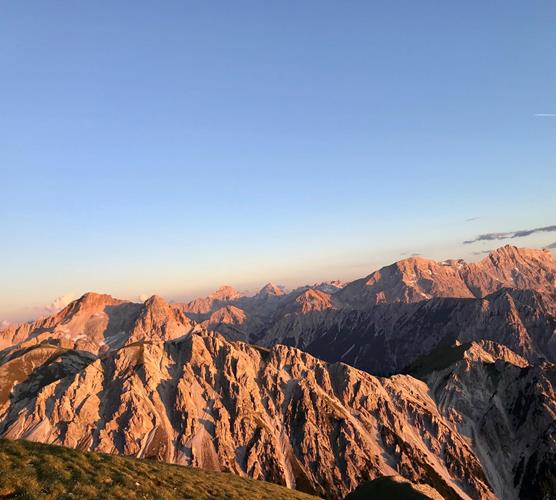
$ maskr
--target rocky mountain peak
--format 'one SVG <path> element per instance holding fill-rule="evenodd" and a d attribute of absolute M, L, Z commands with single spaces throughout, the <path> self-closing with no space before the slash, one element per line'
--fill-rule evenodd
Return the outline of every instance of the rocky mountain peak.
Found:
<path fill-rule="evenodd" d="M 193 333 L 175 341 L 136 341 L 67 374 L 23 393 L 19 391 L 0 409 L 0 436 L 11 439 L 24 438 L 108 453 L 150 458 L 266 480 L 331 498 L 341 498 L 363 481 L 382 475 L 402 474 L 411 481 L 433 482 L 443 496 L 492 499 L 494 495 L 471 448 L 438 411 L 424 383 L 405 375 L 388 378 L 377 378 L 341 363 L 328 364 L 294 348 L 279 345 L 267 350 L 239 342 L 229 342 L 218 335 Z"/>
<path fill-rule="evenodd" d="M 264 297 L 269 296 L 281 296 L 285 294 L 283 287 L 274 284 L 270 282 L 269 282 L 259 291 L 257 295 L 260 296 Z"/>
<path fill-rule="evenodd" d="M 222 286 L 212 293 L 210 295 L 211 298 L 222 301 L 230 301 L 241 297 L 243 295 L 231 286 L 227 285 Z"/>
<path fill-rule="evenodd" d="M 440 262 L 418 256 L 405 259 L 384 267 L 362 279 L 353 281 L 335 295 L 346 304 L 357 307 L 362 307 L 380 303 L 417 302 L 435 297 L 456 297 L 460 298 L 483 297 L 502 288 L 532 289 L 553 293 L 556 282 L 556 264 L 550 252 L 545 249 L 527 249 L 506 245 L 492 252 L 478 263 L 467 263 L 460 259 L 452 259 Z"/>
<path fill-rule="evenodd" d="M 269 283 L 256 296 L 244 297 L 228 285 L 187 305 L 171 304 L 156 295 L 139 305 L 94 293 L 87 294 L 50 317 L 0 331 L 0 377 L 0 431 L 0 437 L 32 439 L 117 454 L 125 454 L 226 471 L 300 488 L 331 498 L 341 498 L 359 484 L 381 476 L 400 475 L 413 483 L 429 483 L 443 498 L 524 498 L 523 492 L 546 490 L 556 456 L 553 434 L 556 397 L 553 390 L 556 328 L 555 262 L 548 252 L 506 245 L 475 264 L 453 259 L 441 262 L 414 256 L 383 268 L 343 287 L 304 286 L 285 294 L 283 288 Z"/>
<path fill-rule="evenodd" d="M 331 280 L 315 284 L 311 288 L 330 294 L 335 293 L 343 288 L 347 283 L 340 280 Z"/>
<path fill-rule="evenodd" d="M 529 366 L 529 362 L 524 358 L 502 344 L 487 340 L 483 340 L 476 342 L 472 342 L 463 357 L 469 361 L 478 361 L 488 363 L 494 363 L 498 361 L 502 361 L 516 366 L 522 368 Z"/>
<path fill-rule="evenodd" d="M 518 247 L 508 244 L 491 251 L 482 261 L 489 260 L 499 265 L 503 265 L 509 262 L 524 261 L 537 261 L 554 262 L 551 252 L 545 248 L 541 249 L 525 248 Z"/>
<path fill-rule="evenodd" d="M 102 311 L 106 306 L 119 304 L 125 302 L 121 300 L 113 298 L 111 295 L 92 292 L 87 292 L 79 298 L 68 304 L 59 314 L 62 316 L 72 315 L 78 312 L 87 313 L 93 311 Z"/>
<path fill-rule="evenodd" d="M 149 310 L 153 310 L 157 309 L 162 311 L 170 306 L 164 297 L 157 295 L 153 295 L 147 299 L 144 303 L 145 308 Z"/>
<path fill-rule="evenodd" d="M 223 324 L 234 325 L 238 326 L 244 324 L 246 320 L 246 316 L 245 312 L 241 309 L 235 306 L 231 305 L 227 305 L 220 308 L 213 313 L 211 315 L 209 319 L 209 325 L 218 324 Z"/>
<path fill-rule="evenodd" d="M 295 298 L 295 302 L 299 307 L 302 313 L 307 313 L 313 311 L 321 311 L 332 308 L 333 304 L 331 295 L 325 292 L 313 288 L 309 288 L 300 294 Z"/>

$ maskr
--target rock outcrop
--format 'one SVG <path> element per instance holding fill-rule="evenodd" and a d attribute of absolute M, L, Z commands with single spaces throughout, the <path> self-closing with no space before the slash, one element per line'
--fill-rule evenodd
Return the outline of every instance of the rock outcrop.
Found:
<path fill-rule="evenodd" d="M 30 346 L 45 343 L 96 354 L 119 348 L 127 343 L 137 341 L 146 337 L 150 339 L 159 338 L 164 340 L 178 337 L 195 329 L 195 323 L 185 314 L 180 306 L 169 304 L 161 297 L 153 296 L 142 304 L 138 304 L 115 299 L 109 295 L 87 293 L 52 316 L 38 320 L 32 323 L 11 326 L 0 332 L 4 347 Z"/>
<path fill-rule="evenodd" d="M 467 263 L 462 260 L 452 260 L 438 262 L 420 257 L 413 257 L 402 260 L 349 284 L 337 293 L 336 298 L 347 305 L 360 309 L 373 304 L 417 302 L 437 297 L 480 298 L 504 288 L 533 289 L 540 292 L 553 293 L 556 285 L 556 263 L 548 250 L 526 249 L 507 245 L 492 252 L 478 263 Z"/>
<path fill-rule="evenodd" d="M 549 361 L 556 362 L 556 303 L 551 296 L 530 290 L 502 289 L 484 298 L 436 298 L 421 302 L 405 304 L 379 304 L 362 311 L 343 309 L 284 316 L 254 341 L 264 346 L 280 343 L 297 347 L 330 362 L 341 361 L 375 374 L 386 375 L 399 371 L 419 357 L 442 345 L 448 346 L 457 341 L 463 342 L 489 340 L 505 345 L 531 362 Z"/>
<path fill-rule="evenodd" d="M 226 286 L 209 296 L 186 304 L 170 304 L 156 295 L 139 305 L 95 293 L 88 293 L 49 318 L 0 329 L 0 437 L 27 439 L 91 450 L 142 457 L 224 471 L 273 482 L 331 498 L 341 498 L 362 483 L 386 476 L 401 476 L 413 486 L 421 484 L 445 498 L 542 498 L 556 496 L 556 406 L 554 393 L 556 353 L 556 263 L 547 252 L 505 246 L 474 265 L 459 261 L 436 262 L 420 258 L 406 259 L 349 284 L 330 283 L 304 287 L 289 292 L 270 284 L 249 298 Z"/>
<path fill-rule="evenodd" d="M 340 360 L 379 374 L 392 373 L 409 363 L 417 356 L 443 342 L 449 345 L 458 337 L 462 341 L 488 339 L 504 344 L 531 360 L 540 357 L 555 361 L 554 319 L 556 315 L 556 263 L 547 250 L 525 249 L 507 245 L 492 252 L 478 263 L 467 263 L 460 259 L 438 262 L 420 257 L 405 259 L 346 285 L 324 291 L 320 286 L 304 287 L 283 295 L 281 289 L 270 284 L 254 297 L 239 297 L 226 303 L 241 310 L 241 326 L 232 314 L 218 322 L 209 322 L 209 328 L 234 339 L 241 339 L 266 346 L 283 343 L 301 348 L 330 361 Z M 217 309 L 213 308 L 204 315 L 195 316 L 196 320 L 207 321 Z M 461 335 L 455 330 L 466 330 Z"/>
<path fill-rule="evenodd" d="M 556 365 L 531 366 L 522 358 L 507 348 L 491 342 L 482 341 L 434 350 L 407 370 L 426 381 L 443 416 L 454 424 L 462 435 L 468 437 L 482 465 L 489 483 L 500 498 L 511 500 L 521 498 L 553 498 L 556 494 L 556 395 L 553 388 L 556 377 Z"/>
<path fill-rule="evenodd" d="M 452 423 L 439 412 L 426 384 L 408 375 L 377 378 L 341 363 L 330 365 L 296 349 L 280 346 L 265 350 L 242 343 L 230 343 L 217 334 L 193 333 L 181 339 L 165 341 L 160 339 L 136 341 L 91 362 L 78 371 L 31 390 L 12 392 L 12 396 L 0 406 L 0 437 L 12 439 L 21 438 L 89 450 L 151 458 L 262 479 L 332 498 L 341 498 L 363 481 L 386 475 L 399 474 L 413 481 L 429 483 L 446 498 L 493 498 L 494 494 L 486 479 L 477 456 Z"/>

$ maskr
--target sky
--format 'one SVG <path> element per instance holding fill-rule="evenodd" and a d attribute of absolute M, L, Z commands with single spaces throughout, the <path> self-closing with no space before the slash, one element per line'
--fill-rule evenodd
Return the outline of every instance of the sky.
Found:
<path fill-rule="evenodd" d="M 476 261 L 484 251 L 507 243 L 541 248 L 556 242 L 556 122 L 556 2 L 550 1 L 337 1 L 319 0 L 243 1 L 30 1 L 0 3 L 0 321 L 18 321 L 32 318 L 90 290 L 128 299 L 157 293 L 176 301 L 204 294 L 224 283 L 252 291 L 269 281 L 291 286 L 331 279 L 353 279 L 415 252 L 434 259 L 457 257 Z M 509 233 L 543 228 L 526 236 Z"/>

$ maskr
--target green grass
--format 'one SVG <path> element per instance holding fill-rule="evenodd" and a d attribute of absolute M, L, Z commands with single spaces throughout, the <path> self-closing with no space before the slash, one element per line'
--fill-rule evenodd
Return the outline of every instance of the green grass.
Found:
<path fill-rule="evenodd" d="M 317 498 L 300 492 L 266 482 L 241 478 L 232 474 L 220 473 L 144 460 L 80 451 L 68 448 L 22 441 L 0 440 L 0 498 L 43 499 L 146 499 L 290 499 L 307 500 Z"/>

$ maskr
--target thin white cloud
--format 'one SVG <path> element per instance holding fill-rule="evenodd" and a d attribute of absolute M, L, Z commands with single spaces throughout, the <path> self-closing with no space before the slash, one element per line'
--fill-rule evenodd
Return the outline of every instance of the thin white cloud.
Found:
<path fill-rule="evenodd" d="M 49 304 L 47 304 L 33 308 L 35 312 L 33 316 L 38 317 L 49 316 L 59 311 L 65 307 L 71 302 L 76 299 L 75 295 L 72 293 L 67 293 L 57 298 Z"/>
<path fill-rule="evenodd" d="M 62 309 L 66 306 L 76 298 L 74 294 L 72 293 L 67 293 L 57 298 L 48 306 L 47 306 L 52 312 L 56 312 Z"/>
<path fill-rule="evenodd" d="M 6 328 L 11 324 L 10 322 L 6 320 L 2 320 L 1 322 L 0 320 L 0 330 Z"/>
<path fill-rule="evenodd" d="M 556 113 L 537 113 L 533 116 L 538 117 L 556 117 Z"/>

